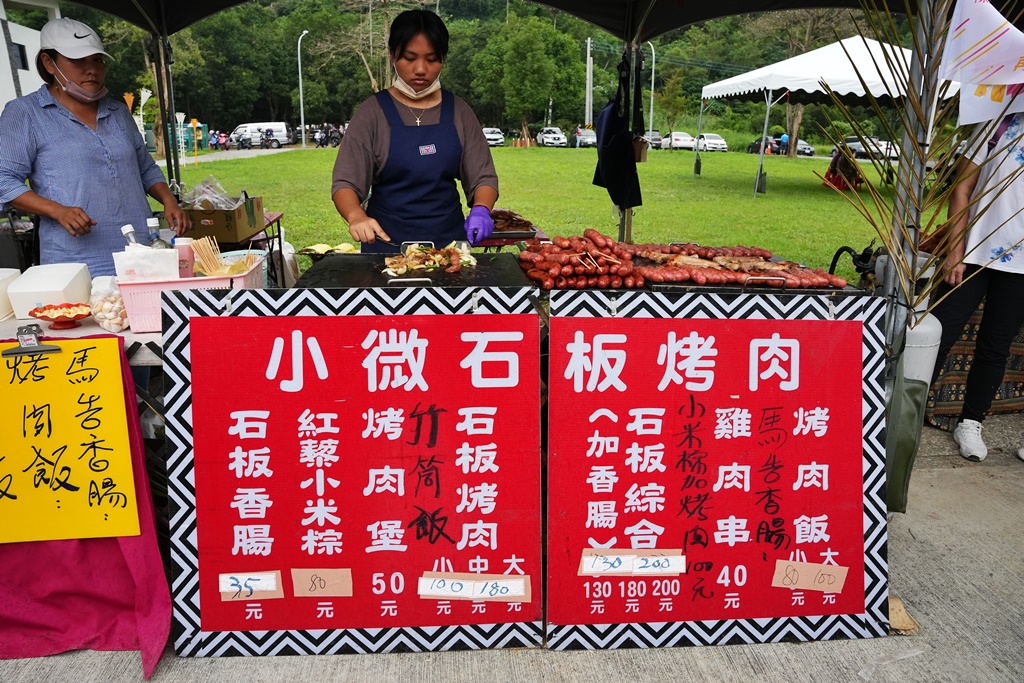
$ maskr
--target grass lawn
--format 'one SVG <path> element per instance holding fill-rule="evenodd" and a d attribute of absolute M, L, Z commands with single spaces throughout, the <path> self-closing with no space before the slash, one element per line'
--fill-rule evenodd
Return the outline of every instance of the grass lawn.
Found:
<path fill-rule="evenodd" d="M 702 175 L 693 177 L 694 153 L 680 150 L 651 150 L 647 162 L 638 165 L 644 204 L 634 210 L 633 242 L 693 241 L 709 245 L 756 245 L 812 267 L 827 268 L 836 250 L 845 244 L 861 251 L 875 235 L 873 228 L 834 190 L 824 187 L 816 173 L 823 175 L 828 165 L 828 158 L 787 158 L 766 155 L 767 194 L 753 196 L 758 156 L 732 152 L 702 154 Z M 507 148 L 492 149 L 500 181 L 499 205 L 517 211 L 551 235 L 579 234 L 588 226 L 616 236 L 618 223 L 616 210 L 605 190 L 591 184 L 597 157 L 595 149 Z M 330 200 L 330 176 L 336 154 L 335 149 L 309 149 L 245 159 L 191 163 L 182 165 L 182 176 L 188 188 L 212 173 L 231 195 L 243 190 L 263 197 L 266 210 L 283 211 L 286 239 L 298 249 L 311 244 L 351 241 L 345 225 Z M 851 279 L 855 276 L 847 257 L 839 274 Z"/>

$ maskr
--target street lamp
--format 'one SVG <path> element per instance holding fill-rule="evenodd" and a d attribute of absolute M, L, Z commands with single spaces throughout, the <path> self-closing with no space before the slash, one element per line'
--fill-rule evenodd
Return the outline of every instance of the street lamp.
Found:
<path fill-rule="evenodd" d="M 654 99 L 655 77 L 655 62 L 656 64 L 655 49 L 652 42 L 647 41 L 649 46 L 651 47 L 652 55 L 652 63 L 651 68 L 652 72 L 651 81 L 650 106 L 649 123 L 649 128 L 653 130 L 654 121 L 653 117 L 654 109 Z"/>
<path fill-rule="evenodd" d="M 306 148 L 306 131 L 304 119 L 303 85 L 302 80 L 301 49 L 301 44 L 302 38 L 310 31 L 304 30 L 298 39 L 297 49 L 298 61 L 299 92 L 300 98 L 300 126 L 302 133 L 302 147 Z"/>

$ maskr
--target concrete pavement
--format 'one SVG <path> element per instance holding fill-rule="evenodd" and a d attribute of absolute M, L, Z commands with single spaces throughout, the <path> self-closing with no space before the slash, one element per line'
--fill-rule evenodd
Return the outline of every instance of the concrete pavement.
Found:
<path fill-rule="evenodd" d="M 981 464 L 961 459 L 949 433 L 927 427 L 912 479 L 908 514 L 894 516 L 889 525 L 890 592 L 903 600 L 911 616 L 920 624 L 920 634 L 855 641 L 587 652 L 514 650 L 417 654 L 250 658 L 184 659 L 168 651 L 152 679 L 158 683 L 256 683 L 264 681 L 386 681 L 456 683 L 642 681 L 755 681 L 820 682 L 868 680 L 881 683 L 905 683 L 909 681 L 1023 681 L 1024 673 L 1024 562 L 1021 539 L 1024 522 L 1024 465 L 1015 454 L 1024 443 L 1024 414 L 988 418 L 984 434 L 991 455 Z M 0 661 L 0 679 L 7 683 L 70 680 L 80 683 L 142 680 L 139 653 L 85 651 L 32 660 Z"/>

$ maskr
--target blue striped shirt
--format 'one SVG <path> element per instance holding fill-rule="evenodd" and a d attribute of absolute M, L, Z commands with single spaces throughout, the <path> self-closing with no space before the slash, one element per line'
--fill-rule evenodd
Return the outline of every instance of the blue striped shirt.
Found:
<path fill-rule="evenodd" d="M 124 103 L 106 97 L 99 102 L 95 131 L 77 119 L 55 99 L 45 85 L 35 92 L 9 102 L 0 115 L 0 203 L 8 203 L 28 190 L 26 178 L 36 194 L 63 205 L 81 207 L 96 224 L 87 235 L 74 237 L 50 217 L 40 217 L 40 259 L 43 264 L 69 262 L 86 263 L 92 276 L 115 274 L 112 253 L 122 250 L 126 243 L 120 231 L 122 225 L 132 223 L 139 234 L 145 234 L 145 222 L 152 214 L 145 192 L 157 183 L 166 182 L 163 173 L 150 156 L 136 124 Z"/>

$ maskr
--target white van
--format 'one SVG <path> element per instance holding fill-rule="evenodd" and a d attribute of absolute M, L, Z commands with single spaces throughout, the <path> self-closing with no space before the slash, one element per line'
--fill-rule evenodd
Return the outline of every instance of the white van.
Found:
<path fill-rule="evenodd" d="M 290 142 L 290 132 L 285 122 L 257 122 L 239 124 L 230 135 L 231 142 L 236 146 L 239 140 L 248 134 L 252 147 L 258 148 L 264 131 L 269 128 L 273 131 L 274 137 L 270 144 L 275 149 Z"/>

